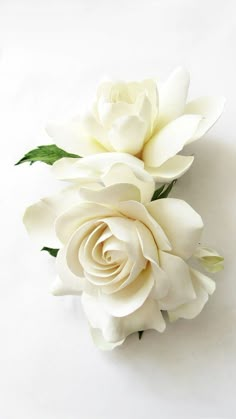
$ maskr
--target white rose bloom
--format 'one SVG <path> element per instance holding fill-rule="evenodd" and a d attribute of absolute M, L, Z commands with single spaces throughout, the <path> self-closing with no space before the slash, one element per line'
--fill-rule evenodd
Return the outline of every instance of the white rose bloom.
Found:
<path fill-rule="evenodd" d="M 104 82 L 98 88 L 96 101 L 91 112 L 82 118 L 76 117 L 63 124 L 50 123 L 46 129 L 58 146 L 63 148 L 67 151 L 84 157 L 91 154 L 108 152 L 119 152 L 131 154 L 144 161 L 146 170 L 150 172 L 157 182 L 168 182 L 178 178 L 188 170 L 194 160 L 193 156 L 185 156 L 177 155 L 185 145 L 202 137 L 214 124 L 222 113 L 225 100 L 221 97 L 201 97 L 186 104 L 189 84 L 189 73 L 182 68 L 178 68 L 164 83 L 156 82 L 152 80 L 145 80 L 141 82 Z"/>
<path fill-rule="evenodd" d="M 61 249 L 58 253 L 56 261 L 58 277 L 53 286 L 54 295 L 82 294 L 82 305 L 91 327 L 93 339 L 100 348 L 109 349 L 121 344 L 129 334 L 146 329 L 154 329 L 160 332 L 165 330 L 165 322 L 162 314 L 163 310 L 168 312 L 171 321 L 181 317 L 189 320 L 199 314 L 208 299 L 208 295 L 214 291 L 215 285 L 211 279 L 199 272 L 190 268 L 187 262 L 197 248 L 203 226 L 201 217 L 183 200 L 166 198 L 143 204 L 141 198 L 145 185 L 136 185 L 121 183 L 94 190 L 82 187 L 79 192 L 73 185 L 60 194 L 42 201 L 28 208 L 25 213 L 24 220 L 27 230 L 41 245 L 52 246 L 59 240 Z"/>

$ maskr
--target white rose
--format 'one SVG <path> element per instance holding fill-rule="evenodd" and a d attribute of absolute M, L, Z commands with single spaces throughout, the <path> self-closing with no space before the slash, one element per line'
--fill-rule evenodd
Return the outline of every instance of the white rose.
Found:
<path fill-rule="evenodd" d="M 59 146 L 70 152 L 83 156 L 110 151 L 128 153 L 133 155 L 144 161 L 146 170 L 150 172 L 157 182 L 167 182 L 178 178 L 186 172 L 193 162 L 193 156 L 185 156 L 177 155 L 185 145 L 203 136 L 217 120 L 223 111 L 224 101 L 223 97 L 201 97 L 186 104 L 189 82 L 189 74 L 183 68 L 179 68 L 163 83 L 157 83 L 153 80 L 145 80 L 141 82 L 104 82 L 98 88 L 96 101 L 92 111 L 82 118 L 76 117 L 64 124 L 49 124 L 47 128 L 49 134 Z"/>
<path fill-rule="evenodd" d="M 122 343 L 128 335 L 139 330 L 154 329 L 160 332 L 164 331 L 166 325 L 161 310 L 167 311 L 171 321 L 180 317 L 190 319 L 199 314 L 215 287 L 214 281 L 188 266 L 187 261 L 194 253 L 197 247 L 203 226 L 201 218 L 186 202 L 176 199 L 161 199 L 145 204 L 141 203 L 141 192 L 137 186 L 130 184 L 115 184 L 98 190 L 92 190 L 84 187 L 80 189 L 80 200 L 72 194 L 69 199 L 63 192 L 60 197 L 48 199 L 45 205 L 36 204 L 25 211 L 24 222 L 29 232 L 46 245 L 50 242 L 53 233 L 61 241 L 61 248 L 57 257 L 57 265 L 58 277 L 53 287 L 54 295 L 82 294 L 82 305 L 91 327 L 92 335 L 98 346 L 104 349 L 110 349 Z M 51 229 L 48 228 L 51 221 Z"/>

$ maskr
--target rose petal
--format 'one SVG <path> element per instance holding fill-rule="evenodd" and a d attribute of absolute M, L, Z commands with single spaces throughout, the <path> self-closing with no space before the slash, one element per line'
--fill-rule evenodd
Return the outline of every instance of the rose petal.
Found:
<path fill-rule="evenodd" d="M 121 290 L 109 295 L 105 294 L 100 294 L 100 298 L 101 302 L 105 309 L 110 315 L 118 317 L 124 317 L 138 309 L 145 301 L 150 293 L 152 289 L 154 284 L 154 280 L 151 267 L 149 266 L 139 274 L 136 280 L 126 287 Z"/>
<path fill-rule="evenodd" d="M 183 115 L 171 122 L 163 128 L 148 141 L 144 147 L 142 156 L 146 167 L 159 167 L 169 159 L 177 154 L 184 146 L 190 138 L 192 138 L 196 131 L 202 118 L 201 116 L 197 115 Z"/>
<path fill-rule="evenodd" d="M 194 300 L 188 303 L 176 308 L 176 310 L 168 312 L 169 317 L 170 321 L 174 321 L 179 318 L 192 319 L 198 315 L 202 310 L 208 300 L 208 294 L 212 294 L 215 289 L 215 283 L 209 278 L 194 269 L 190 269 L 191 276 L 196 296 Z"/>
<path fill-rule="evenodd" d="M 59 275 L 53 284 L 51 288 L 52 294 L 57 296 L 68 295 L 79 295 L 83 291 L 85 284 L 84 278 L 80 278 L 72 273 L 67 264 L 66 255 L 66 249 L 62 248 L 57 255 L 56 262 L 56 266 L 58 274 Z"/>
<path fill-rule="evenodd" d="M 71 208 L 59 217 L 57 219 L 55 225 L 57 235 L 61 242 L 65 244 L 69 241 L 75 231 L 81 226 L 88 221 L 94 220 L 94 222 L 103 217 L 117 216 L 117 211 L 99 204 L 93 203 L 80 203 L 80 205 L 76 205 Z"/>
<path fill-rule="evenodd" d="M 160 308 L 163 310 L 172 310 L 183 304 L 197 298 L 192 284 L 189 267 L 182 259 L 176 256 L 161 251 L 159 252 L 160 258 L 160 265 L 163 270 L 167 273 L 170 285 L 169 287 L 168 294 L 163 298 L 159 300 Z"/>
<path fill-rule="evenodd" d="M 167 274 L 163 271 L 159 265 L 159 259 L 157 247 L 152 234 L 148 228 L 142 223 L 137 220 L 135 223 L 140 242 L 142 250 L 143 255 L 146 259 L 150 261 L 152 266 L 153 272 L 155 279 L 155 297 L 160 298 L 164 297 L 167 293 L 169 287 L 169 283 Z"/>
<path fill-rule="evenodd" d="M 73 205 L 79 202 L 78 188 L 73 186 L 65 189 L 58 193 L 49 197 L 44 198 L 40 201 L 28 207 L 25 212 L 23 220 L 28 233 L 33 241 L 40 247 L 46 246 L 56 248 L 61 245 L 55 233 L 55 219 Z"/>
<path fill-rule="evenodd" d="M 93 155 L 78 159 L 72 158 L 64 158 L 60 159 L 54 163 L 52 167 L 52 171 L 56 178 L 64 180 L 79 181 L 84 183 L 99 180 L 100 176 L 101 176 L 111 169 L 114 164 L 119 163 L 124 164 L 128 166 L 133 170 L 137 171 L 137 174 L 145 172 L 143 169 L 144 165 L 142 161 L 135 157 L 126 153 L 121 153 L 112 152 L 108 153 L 101 153 Z"/>
<path fill-rule="evenodd" d="M 189 74 L 185 68 L 178 67 L 170 76 L 165 83 L 159 86 L 159 115 L 157 125 L 159 129 L 171 121 L 177 118 L 184 113 L 185 106 L 187 98 L 188 91 L 190 78 Z"/>
<path fill-rule="evenodd" d="M 91 113 L 86 113 L 88 114 L 83 115 L 83 118 L 81 118 L 81 126 L 84 132 L 89 138 L 93 138 L 95 140 L 100 144 L 107 150 L 109 151 L 113 151 L 113 150 L 107 136 L 107 133 L 103 126 L 96 120 L 95 116 Z"/>
<path fill-rule="evenodd" d="M 97 107 L 99 118 L 101 122 L 107 130 L 110 130 L 113 124 L 118 119 L 124 116 L 126 116 L 134 114 L 135 109 L 133 104 L 122 102 L 113 103 L 107 102 L 102 98 L 97 102 Z"/>
<path fill-rule="evenodd" d="M 170 252 L 186 260 L 192 256 L 199 242 L 203 227 L 203 223 L 200 215 L 195 212 L 192 207 L 182 200 L 170 198 L 160 199 L 147 204 L 146 207 L 152 216 L 163 229 L 171 243 L 172 249 Z"/>
<path fill-rule="evenodd" d="M 152 329 L 162 332 L 165 330 L 165 322 L 163 318 L 157 302 L 155 300 L 148 298 L 140 308 L 126 317 L 115 317 L 110 315 L 105 311 L 103 306 L 96 296 L 91 296 L 83 293 L 81 301 L 85 313 L 92 328 L 92 336 L 96 344 L 103 349 L 112 349 L 116 346 L 122 344 L 127 336 L 138 331 Z"/>
<path fill-rule="evenodd" d="M 49 136 L 54 140 L 57 145 L 66 151 L 72 153 L 77 154 L 80 156 L 85 156 L 91 154 L 104 152 L 107 150 L 92 137 L 90 137 L 84 133 L 81 125 L 81 121 L 72 120 L 62 124 L 51 122 L 47 124 L 46 130 Z"/>
<path fill-rule="evenodd" d="M 201 97 L 197 99 L 190 102 L 186 105 L 185 112 L 187 114 L 195 114 L 202 115 L 203 117 L 194 136 L 187 142 L 190 143 L 198 139 L 204 135 L 215 123 L 221 115 L 224 109 L 225 102 L 225 98 L 221 97 Z"/>
<path fill-rule="evenodd" d="M 134 155 L 138 154 L 141 150 L 144 143 L 147 130 L 147 126 L 146 122 L 142 120 L 137 116 L 133 115 L 129 116 L 125 116 L 118 119 L 113 125 L 110 131 L 109 135 L 111 143 L 113 147 L 116 151 L 121 152 L 129 153 Z"/>
<path fill-rule="evenodd" d="M 139 189 L 134 185 L 127 183 L 119 183 L 109 186 L 105 187 L 99 190 L 94 190 L 88 189 L 84 187 L 81 187 L 79 193 L 81 198 L 85 201 L 87 201 L 105 205 L 107 204 L 112 206 L 113 205 L 123 201 L 131 200 L 140 201 L 141 198 Z"/>
<path fill-rule="evenodd" d="M 146 167 L 147 172 L 154 178 L 156 182 L 164 183 L 166 182 L 170 182 L 175 179 L 177 179 L 186 173 L 187 171 L 191 166 L 193 162 L 194 158 L 193 156 L 188 156 L 176 155 L 168 160 L 160 166 L 155 168 L 153 167 Z"/>
<path fill-rule="evenodd" d="M 116 347 L 121 345 L 125 340 L 126 339 L 123 339 L 114 343 L 106 341 L 103 336 L 102 332 L 98 329 L 94 329 L 90 327 L 90 331 L 93 342 L 97 347 L 98 349 L 106 351 L 112 350 Z"/>
<path fill-rule="evenodd" d="M 157 245 L 159 249 L 166 250 L 171 250 L 171 245 L 165 233 L 162 228 L 158 223 L 151 215 L 144 205 L 140 204 L 139 202 L 133 201 L 129 201 L 127 202 L 121 202 L 117 208 L 126 216 L 132 219 L 140 221 L 148 227 L 152 233 Z"/>
<path fill-rule="evenodd" d="M 135 185 L 140 190 L 141 196 L 141 202 L 149 202 L 153 195 L 155 188 L 155 184 L 152 176 L 147 173 L 146 171 L 139 168 L 135 168 L 135 170 L 131 169 L 128 165 L 121 163 L 115 163 L 101 178 L 105 186 L 116 184 L 117 182 L 122 183 L 127 183 Z"/>

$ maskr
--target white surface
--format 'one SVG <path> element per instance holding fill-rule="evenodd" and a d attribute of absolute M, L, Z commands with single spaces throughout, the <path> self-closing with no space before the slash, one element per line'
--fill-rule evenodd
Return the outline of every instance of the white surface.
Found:
<path fill-rule="evenodd" d="M 235 418 L 236 352 L 235 324 L 236 320 L 235 266 L 236 160 L 235 125 L 236 69 L 235 50 L 236 31 L 235 22 L 236 4 L 234 0 L 162 0 L 158 1 L 34 0 L 0 0 L 0 74 L 1 222 L 0 365 L 0 419 L 80 419 L 203 418 Z M 93 346 L 79 301 L 70 297 L 58 298 L 50 296 L 48 290 L 54 274 L 53 260 L 46 254 L 40 254 L 33 248 L 21 223 L 21 214 L 27 204 L 54 190 L 55 185 L 45 165 L 13 167 L 14 163 L 28 150 L 41 143 L 48 143 L 43 127 L 47 119 L 69 111 L 76 103 L 80 109 L 93 92 L 96 82 L 105 75 L 129 78 L 139 78 L 159 75 L 163 78 L 178 64 L 183 64 L 191 71 L 192 81 L 190 96 L 210 94 L 224 94 L 227 98 L 226 112 L 213 130 L 200 141 L 191 145 L 186 152 L 195 154 L 196 159 L 192 169 L 177 183 L 174 195 L 186 198 L 201 214 L 206 224 L 204 243 L 216 248 L 225 255 L 226 263 L 225 272 L 216 275 L 217 290 L 200 316 L 192 321 L 180 321 L 169 326 L 165 334 L 146 332 L 140 342 L 136 335 L 129 337 L 123 347 L 111 353 L 102 353 Z"/>

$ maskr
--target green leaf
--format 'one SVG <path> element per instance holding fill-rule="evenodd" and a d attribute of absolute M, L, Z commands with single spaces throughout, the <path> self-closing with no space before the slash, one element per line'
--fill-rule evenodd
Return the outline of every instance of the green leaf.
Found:
<path fill-rule="evenodd" d="M 154 193 L 151 200 L 153 201 L 158 199 L 159 195 L 161 194 L 164 189 L 166 185 L 164 183 L 164 185 L 157 189 Z"/>
<path fill-rule="evenodd" d="M 38 146 L 37 148 L 30 151 L 26 154 L 25 154 L 23 158 L 18 161 L 15 165 L 18 165 L 27 162 L 31 165 L 37 161 L 40 161 L 45 163 L 49 165 L 51 165 L 56 161 L 64 157 L 79 158 L 80 156 L 74 154 L 68 153 L 65 151 L 61 149 L 54 144 L 50 144 L 52 145 L 48 145 Z"/>
<path fill-rule="evenodd" d="M 152 201 L 156 201 L 154 200 L 160 199 L 167 198 L 177 180 L 173 180 L 170 184 L 161 186 L 160 188 L 155 191 L 151 200 Z"/>
<path fill-rule="evenodd" d="M 140 341 L 142 337 L 142 336 L 144 332 L 145 331 L 138 331 L 139 339 Z"/>
<path fill-rule="evenodd" d="M 43 251 L 47 251 L 51 256 L 56 257 L 59 250 L 59 249 L 52 248 L 46 247 L 44 247 L 40 250 Z"/>

